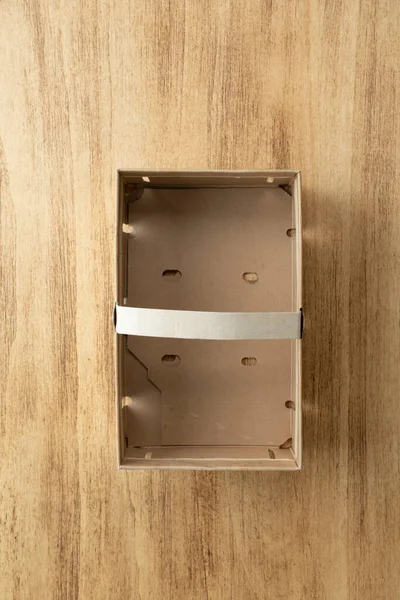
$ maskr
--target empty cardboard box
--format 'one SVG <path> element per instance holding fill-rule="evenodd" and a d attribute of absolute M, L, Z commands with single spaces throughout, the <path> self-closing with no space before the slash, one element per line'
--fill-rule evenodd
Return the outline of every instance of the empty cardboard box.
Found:
<path fill-rule="evenodd" d="M 261 469 L 298 470 L 301 466 L 301 340 L 302 330 L 300 173 L 296 171 L 206 171 L 184 172 L 122 170 L 118 172 L 117 257 L 117 285 L 114 318 L 116 329 L 118 460 L 120 468 Z"/>

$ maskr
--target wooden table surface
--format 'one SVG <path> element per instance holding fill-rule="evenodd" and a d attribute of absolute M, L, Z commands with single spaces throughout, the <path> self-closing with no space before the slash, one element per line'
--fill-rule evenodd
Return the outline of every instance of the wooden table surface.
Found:
<path fill-rule="evenodd" d="M 1 172 L 0 415 L 0 574 L 0 599 L 157 600 L 398 600 L 400 596 L 400 393 L 400 356 L 399 51 L 400 3 L 396 0 L 294 0 L 290 2 L 251 0 L 147 0 L 64 2 L 49 0 L 3 0 L 0 6 L 0 168 Z M 114 333 L 111 318 L 114 295 L 114 240 L 117 168 L 228 169 L 300 168 L 303 172 L 304 260 L 304 469 L 301 473 L 241 472 L 118 472 L 116 467 Z"/>

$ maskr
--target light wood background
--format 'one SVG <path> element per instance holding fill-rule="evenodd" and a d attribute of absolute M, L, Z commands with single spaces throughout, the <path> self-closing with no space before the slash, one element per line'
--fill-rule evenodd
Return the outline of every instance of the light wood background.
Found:
<path fill-rule="evenodd" d="M 76 1 L 4 0 L 0 3 L 1 273 L 0 316 L 0 428 L 1 434 L 0 599 L 269 600 L 398 600 L 400 596 L 400 384 L 400 356 L 399 45 L 400 3 L 396 0 L 295 0 L 289 1 L 197 0 Z M 245 473 L 118 472 L 116 468 L 112 307 L 114 298 L 114 235 L 116 168 L 300 168 L 303 172 L 305 333 L 304 340 L 304 470 L 300 473 Z"/>

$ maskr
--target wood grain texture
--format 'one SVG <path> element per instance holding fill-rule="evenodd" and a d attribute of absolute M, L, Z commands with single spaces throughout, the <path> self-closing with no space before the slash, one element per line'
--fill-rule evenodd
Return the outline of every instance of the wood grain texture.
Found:
<path fill-rule="evenodd" d="M 0 5 L 0 128 L 1 218 L 0 369 L 0 502 L 0 598 L 5 599 L 111 600 L 121 598 L 215 600 L 399 600 L 400 494 L 400 388 L 399 99 L 399 47 L 400 3 L 396 0 L 294 0 L 286 3 L 269 0 L 140 0 L 112 1 L 3 0 Z M 222 473 L 120 472 L 116 470 L 112 307 L 114 298 L 114 233 L 117 168 L 300 168 L 303 174 L 305 336 L 304 341 L 304 470 L 300 473 Z"/>

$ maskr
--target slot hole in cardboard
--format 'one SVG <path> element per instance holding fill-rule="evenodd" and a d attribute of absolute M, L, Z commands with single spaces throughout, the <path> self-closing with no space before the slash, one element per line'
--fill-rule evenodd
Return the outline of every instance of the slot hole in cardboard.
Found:
<path fill-rule="evenodd" d="M 259 278 L 257 273 L 255 272 L 244 272 L 242 276 L 243 280 L 247 282 L 248 283 L 253 284 L 257 283 Z"/>
<path fill-rule="evenodd" d="M 291 238 L 295 237 L 296 233 L 296 229 L 295 228 L 291 228 L 286 231 L 286 235 Z"/>
<path fill-rule="evenodd" d="M 295 403 L 293 401 L 289 400 L 285 402 L 285 406 L 286 408 L 295 410 Z"/>
<path fill-rule="evenodd" d="M 289 438 L 278 447 L 281 449 L 288 449 L 292 447 L 292 438 Z"/>
<path fill-rule="evenodd" d="M 241 360 L 242 365 L 247 366 L 254 366 L 257 364 L 257 360 L 256 357 L 243 357 Z"/>
<path fill-rule="evenodd" d="M 164 364 L 168 366 L 177 366 L 181 363 L 181 359 L 179 355 L 171 354 L 166 354 L 162 356 L 161 361 Z"/>
<path fill-rule="evenodd" d="M 123 233 L 127 234 L 133 237 L 137 234 L 136 233 L 135 229 L 132 225 L 127 223 L 123 223 L 122 226 Z"/>
<path fill-rule="evenodd" d="M 132 398 L 129 396 L 123 396 L 122 399 L 122 407 L 124 407 L 129 406 L 132 402 Z"/>
<path fill-rule="evenodd" d="M 173 279 L 173 280 L 178 281 L 182 278 L 182 272 L 176 269 L 167 269 L 162 272 L 162 277 Z"/>

